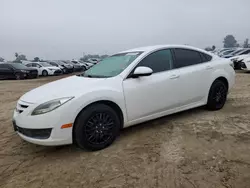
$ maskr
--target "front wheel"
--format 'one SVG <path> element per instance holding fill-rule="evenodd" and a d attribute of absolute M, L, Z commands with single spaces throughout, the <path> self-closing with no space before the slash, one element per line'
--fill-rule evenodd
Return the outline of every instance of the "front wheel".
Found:
<path fill-rule="evenodd" d="M 48 72 L 45 70 L 42 71 L 42 76 L 48 76 Z"/>
<path fill-rule="evenodd" d="M 76 121 L 74 129 L 74 141 L 80 148 L 94 151 L 103 149 L 107 147 L 112 144 L 118 135 L 119 134 L 121 122 L 116 112 L 110 107 L 104 104 L 94 104 L 82 111 Z"/>
<path fill-rule="evenodd" d="M 226 85 L 223 81 L 219 80 L 215 80 L 210 89 L 208 98 L 207 107 L 208 109 L 213 110 L 217 110 L 222 109 L 225 103 L 226 102 L 228 89 Z"/>

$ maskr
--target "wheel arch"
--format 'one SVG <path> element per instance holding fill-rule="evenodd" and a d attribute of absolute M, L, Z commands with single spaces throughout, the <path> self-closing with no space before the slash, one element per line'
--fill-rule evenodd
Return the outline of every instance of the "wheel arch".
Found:
<path fill-rule="evenodd" d="M 119 105 L 114 102 L 110 100 L 98 100 L 100 101 L 96 101 L 89 104 L 82 108 L 78 114 L 77 115 L 75 119 L 73 124 L 73 128 L 72 133 L 73 139 L 74 141 L 74 133 L 75 125 L 78 120 L 79 117 L 81 113 L 89 107 L 96 104 L 104 104 L 110 107 L 117 112 L 117 113 L 119 117 L 120 123 L 121 121 L 121 128 L 120 126 L 121 130 L 124 126 L 124 115 L 122 110 Z"/>
<path fill-rule="evenodd" d="M 213 82 L 210 87 L 211 89 L 212 84 L 217 80 L 219 80 L 223 82 L 223 84 L 224 82 L 228 90 L 229 88 L 229 83 L 226 77 L 222 76 L 221 76 L 217 78 L 213 81 Z"/>

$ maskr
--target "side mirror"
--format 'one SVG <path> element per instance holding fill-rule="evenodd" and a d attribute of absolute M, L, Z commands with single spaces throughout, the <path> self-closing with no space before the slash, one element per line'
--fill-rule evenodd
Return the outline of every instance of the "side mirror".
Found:
<path fill-rule="evenodd" d="M 132 75 L 133 78 L 136 78 L 144 76 L 150 76 L 153 72 L 153 70 L 151 68 L 143 66 L 138 66 L 140 67 L 137 67 L 134 71 Z"/>

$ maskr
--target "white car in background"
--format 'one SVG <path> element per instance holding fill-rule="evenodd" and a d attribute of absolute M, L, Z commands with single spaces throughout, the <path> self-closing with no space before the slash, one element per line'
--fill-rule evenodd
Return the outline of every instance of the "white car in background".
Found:
<path fill-rule="evenodd" d="M 250 71 L 250 55 L 249 55 L 245 57 L 241 60 L 240 59 L 241 63 L 241 69 L 244 70 Z"/>
<path fill-rule="evenodd" d="M 32 143 L 43 145 L 62 145 L 75 143 L 81 148 L 85 148 L 89 150 L 99 150 L 109 146 L 116 139 L 121 129 L 127 127 L 150 120 L 185 110 L 206 105 L 209 110 L 217 110 L 222 109 L 226 101 L 228 92 L 232 87 L 235 81 L 235 72 L 231 65 L 230 60 L 218 57 L 218 56 L 200 49 L 183 45 L 162 45 L 139 48 L 125 51 L 113 55 L 106 58 L 88 70 L 81 74 L 73 76 L 49 83 L 28 92 L 19 99 L 13 116 L 13 123 L 14 129 L 21 138 Z"/>
<path fill-rule="evenodd" d="M 58 67 L 53 66 L 46 62 L 31 62 L 26 64 L 24 64 L 28 67 L 32 67 L 37 69 L 38 71 L 38 75 L 46 76 L 51 75 L 59 75 L 63 73 L 63 71 Z"/>

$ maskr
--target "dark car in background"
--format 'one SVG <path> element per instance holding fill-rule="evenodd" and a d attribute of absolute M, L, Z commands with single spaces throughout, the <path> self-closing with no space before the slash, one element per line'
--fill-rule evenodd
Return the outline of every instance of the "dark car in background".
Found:
<path fill-rule="evenodd" d="M 62 61 L 65 63 L 69 65 L 72 65 L 74 70 L 74 72 L 76 72 L 83 71 L 85 67 L 84 66 L 80 64 L 75 61 Z"/>
<path fill-rule="evenodd" d="M 70 73 L 74 72 L 74 66 L 70 64 L 65 63 L 61 61 L 51 61 L 47 63 L 51 64 L 53 66 L 59 67 L 63 72 L 64 73 Z"/>
<path fill-rule="evenodd" d="M 16 79 L 18 80 L 28 78 L 37 78 L 38 76 L 38 71 L 36 69 L 27 67 L 25 65 L 18 63 L 1 63 L 0 66 L 0 79 Z"/>

